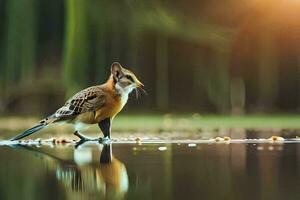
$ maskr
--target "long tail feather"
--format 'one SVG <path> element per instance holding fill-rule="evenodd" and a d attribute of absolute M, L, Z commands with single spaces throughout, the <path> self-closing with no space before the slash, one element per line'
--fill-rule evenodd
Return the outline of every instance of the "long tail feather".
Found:
<path fill-rule="evenodd" d="M 48 124 L 39 124 L 31 128 L 16 136 L 10 139 L 12 141 L 21 139 L 34 133 L 40 130 L 46 126 Z"/>

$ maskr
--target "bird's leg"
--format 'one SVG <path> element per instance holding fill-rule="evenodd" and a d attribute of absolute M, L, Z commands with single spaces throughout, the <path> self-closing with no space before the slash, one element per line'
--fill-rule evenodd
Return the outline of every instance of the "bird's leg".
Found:
<path fill-rule="evenodd" d="M 107 118 L 103 120 L 98 123 L 98 125 L 102 132 L 104 136 L 103 138 L 99 138 L 99 141 L 105 143 L 110 141 L 111 124 L 111 118 Z"/>

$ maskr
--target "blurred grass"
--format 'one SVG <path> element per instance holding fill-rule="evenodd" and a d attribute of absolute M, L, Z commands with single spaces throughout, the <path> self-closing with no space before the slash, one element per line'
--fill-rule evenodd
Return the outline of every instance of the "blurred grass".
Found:
<path fill-rule="evenodd" d="M 193 114 L 177 115 L 168 114 L 164 115 L 131 115 L 121 116 L 117 117 L 114 121 L 114 128 L 127 130 L 134 129 L 144 129 L 148 130 L 159 129 L 166 130 L 189 129 L 199 129 L 203 128 L 207 129 L 222 128 L 296 128 L 294 129 L 300 128 L 300 115 L 272 115 L 268 116 L 264 115 L 242 116 L 241 117 L 235 116 L 206 115 L 202 116 L 197 114 Z"/>
<path fill-rule="evenodd" d="M 190 131 L 204 129 L 249 128 L 263 128 L 286 129 L 300 129 L 300 115 L 265 115 L 235 116 L 206 115 L 192 114 L 181 114 L 177 115 L 173 114 L 168 114 L 162 115 L 152 114 L 142 115 L 124 114 L 115 118 L 113 124 L 113 130 L 121 132 L 132 131 L 149 131 L 153 132 L 160 131 L 173 131 L 186 130 Z M 38 118 L 30 117 L 0 117 L 0 130 L 14 131 L 26 129 L 36 124 L 39 120 Z M 57 126 L 49 128 L 52 129 L 66 130 L 64 129 L 70 126 Z M 89 129 L 90 131 L 98 130 L 97 126 Z"/>

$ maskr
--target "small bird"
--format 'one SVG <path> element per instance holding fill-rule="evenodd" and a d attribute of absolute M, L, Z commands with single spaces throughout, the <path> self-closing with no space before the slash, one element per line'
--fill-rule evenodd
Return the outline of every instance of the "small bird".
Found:
<path fill-rule="evenodd" d="M 95 140 L 80 133 L 80 131 L 86 129 L 89 125 L 98 124 L 105 138 L 97 138 L 97 140 L 110 140 L 111 127 L 112 121 L 114 118 L 122 109 L 127 102 L 129 94 L 134 90 L 138 93 L 138 89 L 144 86 L 131 71 L 122 67 L 120 63 L 114 62 L 111 66 L 111 74 L 107 82 L 101 85 L 92 86 L 77 93 L 65 102 L 66 103 L 53 114 L 40 121 L 39 124 L 10 139 L 11 140 L 18 140 L 30 135 L 52 124 L 61 123 L 69 123 L 75 126 L 75 130 L 74 135 L 79 136 L 80 141 Z"/>

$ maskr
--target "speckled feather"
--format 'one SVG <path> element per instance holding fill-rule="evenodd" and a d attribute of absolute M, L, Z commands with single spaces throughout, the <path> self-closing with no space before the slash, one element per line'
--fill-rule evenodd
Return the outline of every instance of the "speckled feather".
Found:
<path fill-rule="evenodd" d="M 65 104 L 65 105 L 56 111 L 56 117 L 60 117 L 64 115 L 74 115 L 83 113 L 97 110 L 98 109 L 104 105 L 105 101 L 105 96 L 101 87 L 102 86 L 93 86 L 79 92 L 69 99 Z"/>
<path fill-rule="evenodd" d="M 41 121 L 41 123 L 45 123 L 53 122 L 51 119 L 55 120 L 54 121 L 67 119 L 72 118 L 80 114 L 88 112 L 92 112 L 96 111 L 102 107 L 105 103 L 105 94 L 102 87 L 100 86 L 93 86 L 88 88 L 87 88 L 77 93 L 66 101 L 65 105 L 58 109 L 54 114 L 49 116 L 45 119 Z"/>

